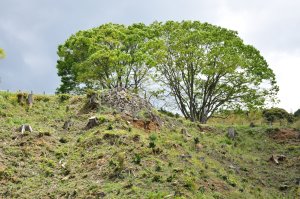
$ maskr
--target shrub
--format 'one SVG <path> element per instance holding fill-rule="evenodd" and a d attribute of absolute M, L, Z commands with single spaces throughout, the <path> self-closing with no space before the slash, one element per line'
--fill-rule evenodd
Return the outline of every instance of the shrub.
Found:
<path fill-rule="evenodd" d="M 170 117 L 175 117 L 175 114 L 166 110 L 161 107 L 159 111 L 158 109 L 159 112 Z"/>
<path fill-rule="evenodd" d="M 67 94 L 59 94 L 58 97 L 61 103 L 62 102 L 63 102 L 70 99 L 71 97 L 71 95 Z"/>
<path fill-rule="evenodd" d="M 140 165 L 141 161 L 141 155 L 139 154 L 135 154 L 133 162 L 136 164 Z"/>
<path fill-rule="evenodd" d="M 266 120 L 271 123 L 271 124 L 277 120 L 282 121 L 282 120 L 286 120 L 287 122 L 292 123 L 294 121 L 294 117 L 293 115 L 288 113 L 286 110 L 279 108 L 270 108 L 272 109 L 267 109 L 263 110 L 262 114 L 265 119 Z"/>
<path fill-rule="evenodd" d="M 45 95 L 37 95 L 33 98 L 37 101 L 49 102 L 50 101 L 50 97 Z"/>

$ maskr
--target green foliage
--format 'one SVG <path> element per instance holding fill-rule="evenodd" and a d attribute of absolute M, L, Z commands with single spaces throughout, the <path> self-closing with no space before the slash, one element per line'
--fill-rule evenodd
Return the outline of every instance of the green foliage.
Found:
<path fill-rule="evenodd" d="M 35 101 L 39 101 L 48 102 L 50 101 L 50 97 L 46 95 L 37 95 L 34 97 Z"/>
<path fill-rule="evenodd" d="M 288 113 L 286 110 L 279 108 L 272 108 L 270 109 L 266 109 L 262 112 L 263 116 L 266 120 L 272 124 L 274 121 L 279 120 L 285 120 L 290 123 L 293 123 L 294 119 L 294 117 L 293 115 Z"/>
<path fill-rule="evenodd" d="M 135 154 L 134 157 L 133 162 L 136 164 L 140 165 L 141 164 L 141 160 L 142 158 L 140 154 Z"/>
<path fill-rule="evenodd" d="M 113 125 L 111 124 L 109 124 L 107 128 L 107 130 L 113 130 Z"/>
<path fill-rule="evenodd" d="M 61 103 L 62 102 L 69 100 L 71 97 L 71 95 L 67 94 L 59 94 L 58 97 Z"/>
<path fill-rule="evenodd" d="M 5 58 L 6 54 L 5 56 L 5 52 L 1 47 L 0 50 L 0 59 Z"/>
<path fill-rule="evenodd" d="M 205 123 L 212 114 L 221 107 L 245 107 L 250 108 L 262 106 L 269 96 L 273 100 L 278 90 L 275 79 L 275 75 L 259 52 L 252 46 L 244 44 L 242 40 L 238 37 L 237 32 L 205 23 L 201 23 L 197 21 L 184 21 L 180 22 L 168 21 L 165 23 L 153 23 L 150 26 L 156 36 L 152 43 L 149 44 L 149 51 L 151 54 L 157 70 L 156 77 L 163 85 L 168 87 L 171 93 L 175 98 L 178 106 L 183 115 L 193 121 L 198 121 Z M 265 88 L 266 83 L 270 84 Z"/>
<path fill-rule="evenodd" d="M 300 110 L 299 108 L 296 112 L 295 110 L 294 116 L 296 117 L 300 117 Z"/>
<path fill-rule="evenodd" d="M 166 110 L 161 107 L 158 111 L 159 112 L 170 117 L 174 117 L 179 118 L 179 114 L 177 113 L 175 114 Z"/>
<path fill-rule="evenodd" d="M 147 62 L 147 55 L 144 48 L 146 42 L 147 30 L 146 26 L 143 24 L 134 24 L 130 26 L 109 23 L 96 28 L 84 31 L 80 31 L 73 35 L 62 45 L 58 46 L 58 53 L 59 59 L 57 63 L 58 74 L 61 78 L 62 83 L 56 92 L 75 92 L 83 89 L 78 86 L 81 84 L 85 86 L 85 88 L 112 88 L 117 86 L 121 87 L 130 88 L 137 90 L 141 87 L 144 81 L 148 78 L 147 73 L 149 72 L 150 66 Z"/>
<path fill-rule="evenodd" d="M 267 100 L 276 101 L 276 96 L 278 89 L 273 71 L 269 68 L 267 62 L 253 46 L 245 44 L 238 36 L 237 32 L 206 23 L 201 23 L 197 21 L 184 21 L 180 22 L 168 21 L 164 23 L 156 22 L 147 26 L 141 23 L 128 26 L 117 24 L 108 23 L 92 29 L 78 32 L 70 37 L 66 42 L 58 47 L 58 53 L 59 59 L 57 63 L 58 74 L 61 78 L 62 83 L 56 92 L 63 93 L 81 92 L 86 89 L 102 89 L 118 87 L 130 88 L 137 92 L 146 86 L 146 82 L 159 85 L 156 90 L 144 94 L 156 97 L 168 94 L 174 98 L 181 113 L 192 121 L 199 121 L 204 124 L 219 108 L 234 109 L 251 109 L 263 106 Z M 172 113 L 161 109 L 162 113 L 174 117 Z"/>

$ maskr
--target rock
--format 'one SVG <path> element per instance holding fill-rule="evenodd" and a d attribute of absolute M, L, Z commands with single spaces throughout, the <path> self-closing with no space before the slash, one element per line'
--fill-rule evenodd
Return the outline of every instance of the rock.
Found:
<path fill-rule="evenodd" d="M 137 94 L 128 92 L 126 91 L 128 90 L 120 88 L 116 88 L 101 93 L 100 97 L 101 101 L 103 104 L 113 108 L 122 113 L 126 116 L 131 116 L 132 118 L 137 117 L 138 112 L 142 111 L 148 114 L 149 115 L 151 115 L 152 111 L 151 112 L 152 106 L 147 100 L 146 100 L 142 98 Z"/>
<path fill-rule="evenodd" d="M 97 117 L 93 117 L 89 118 L 89 120 L 85 128 L 87 130 L 92 128 L 98 125 L 99 125 L 99 121 Z"/>
<path fill-rule="evenodd" d="M 29 131 L 30 133 L 33 132 L 32 127 L 30 125 L 24 124 L 22 125 L 18 128 L 18 131 L 22 133 L 22 135 L 25 131 Z"/>
<path fill-rule="evenodd" d="M 233 127 L 229 127 L 231 128 L 228 128 L 228 131 L 227 136 L 231 139 L 235 139 L 236 135 L 235 129 Z"/>
<path fill-rule="evenodd" d="M 186 136 L 188 137 L 192 137 L 191 136 L 187 131 L 186 129 L 181 129 L 181 133 Z"/>

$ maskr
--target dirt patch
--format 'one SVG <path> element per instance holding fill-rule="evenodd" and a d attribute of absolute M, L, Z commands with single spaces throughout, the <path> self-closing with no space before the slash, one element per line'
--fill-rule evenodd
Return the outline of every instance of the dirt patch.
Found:
<path fill-rule="evenodd" d="M 209 126 L 205 126 L 198 124 L 197 126 L 199 130 L 199 131 L 204 132 L 212 132 L 216 130 L 214 128 Z"/>
<path fill-rule="evenodd" d="M 210 180 L 208 181 L 203 183 L 205 189 L 208 190 L 222 192 L 230 191 L 230 188 L 229 187 L 225 182 L 216 180 Z"/>
<path fill-rule="evenodd" d="M 280 141 L 296 140 L 300 141 L 300 133 L 292 129 L 278 129 L 278 130 L 271 134 L 270 137 L 275 140 Z"/>
<path fill-rule="evenodd" d="M 133 119 L 132 124 L 135 128 L 145 129 L 144 130 L 154 131 L 159 130 L 159 124 L 155 122 L 151 121 L 138 120 L 134 120 Z"/>

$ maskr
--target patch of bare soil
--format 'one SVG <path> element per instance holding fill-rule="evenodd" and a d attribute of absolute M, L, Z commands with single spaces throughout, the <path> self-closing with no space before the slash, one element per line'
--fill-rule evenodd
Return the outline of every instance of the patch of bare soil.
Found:
<path fill-rule="evenodd" d="M 208 181 L 203 184 L 206 190 L 208 190 L 220 192 L 225 192 L 230 190 L 230 188 L 225 182 L 216 180 L 210 180 Z"/>
<path fill-rule="evenodd" d="M 300 134 L 299 132 L 292 129 L 280 129 L 270 135 L 271 138 L 280 142 L 293 141 L 300 141 Z"/>
<path fill-rule="evenodd" d="M 132 123 L 135 128 L 138 128 L 146 130 L 153 131 L 159 130 L 159 124 L 155 122 L 151 121 L 137 120 L 133 120 Z"/>

